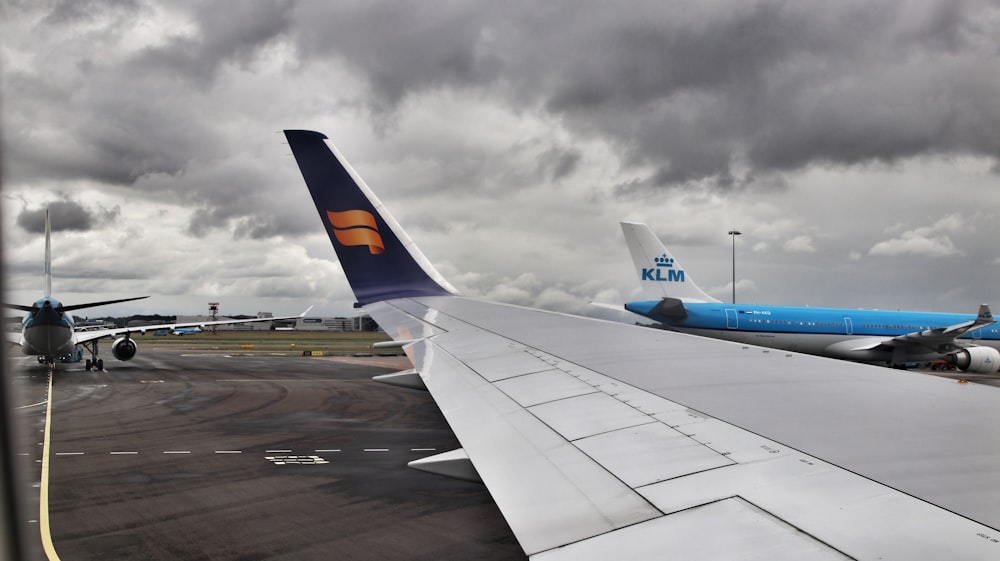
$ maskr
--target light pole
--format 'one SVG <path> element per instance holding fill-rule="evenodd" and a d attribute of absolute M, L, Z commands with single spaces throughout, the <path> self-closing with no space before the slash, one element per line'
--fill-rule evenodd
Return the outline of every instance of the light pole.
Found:
<path fill-rule="evenodd" d="M 736 286 L 735 263 L 735 240 L 736 236 L 741 235 L 741 232 L 735 229 L 731 229 L 728 233 L 732 238 L 732 301 L 734 305 L 736 302 Z"/>

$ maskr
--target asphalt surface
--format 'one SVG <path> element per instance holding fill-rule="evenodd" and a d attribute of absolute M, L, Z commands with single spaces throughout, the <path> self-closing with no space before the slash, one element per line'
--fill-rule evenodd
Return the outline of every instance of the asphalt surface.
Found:
<path fill-rule="evenodd" d="M 341 359 L 287 356 L 228 356 L 217 353 L 143 350 L 128 364 L 106 359 L 106 372 L 84 372 L 81 363 L 59 366 L 53 380 L 48 479 L 49 525 L 38 517 L 48 376 L 46 370 L 27 359 L 14 360 L 17 412 L 24 438 L 15 451 L 28 481 L 28 536 L 34 544 L 48 527 L 55 550 L 61 560 L 277 560 L 286 559 L 419 560 L 464 559 L 509 560 L 526 558 L 484 486 L 407 469 L 408 461 L 459 447 L 429 394 L 371 382 L 371 376 L 409 368 L 406 358 Z"/>

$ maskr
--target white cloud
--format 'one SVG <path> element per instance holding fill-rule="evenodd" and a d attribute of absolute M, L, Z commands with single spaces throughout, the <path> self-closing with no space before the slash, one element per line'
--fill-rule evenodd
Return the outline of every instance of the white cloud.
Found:
<path fill-rule="evenodd" d="M 800 235 L 788 240 L 783 244 L 783 248 L 786 252 L 795 253 L 813 253 L 817 251 L 813 244 L 812 237 L 805 235 Z"/>
<path fill-rule="evenodd" d="M 956 213 L 942 218 L 930 226 L 921 227 L 906 231 L 897 237 L 876 244 L 869 250 L 869 254 L 875 256 L 893 256 L 908 255 L 934 257 L 962 256 L 966 254 L 957 248 L 948 234 L 958 232 L 962 227 L 964 223 L 960 215 Z"/>

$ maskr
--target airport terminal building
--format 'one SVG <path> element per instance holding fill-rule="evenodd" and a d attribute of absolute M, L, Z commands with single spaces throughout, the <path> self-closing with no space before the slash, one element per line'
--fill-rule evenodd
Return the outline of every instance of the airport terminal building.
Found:
<path fill-rule="evenodd" d="M 368 316 L 344 317 L 330 317 L 308 316 L 306 317 L 284 320 L 266 321 L 240 324 L 222 325 L 216 326 L 215 329 L 221 331 L 282 330 L 343 332 L 350 331 L 360 331 L 372 328 L 368 325 L 372 322 Z M 177 316 L 176 323 L 194 323 L 213 320 L 209 316 L 198 315 L 196 316 Z M 257 318 L 273 317 L 270 312 L 259 312 Z M 235 319 L 220 316 L 214 319 L 219 320 Z"/>

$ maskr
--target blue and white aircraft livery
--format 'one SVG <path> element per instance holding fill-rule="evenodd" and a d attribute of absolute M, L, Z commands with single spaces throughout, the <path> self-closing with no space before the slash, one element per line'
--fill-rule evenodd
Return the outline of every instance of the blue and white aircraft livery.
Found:
<path fill-rule="evenodd" d="M 414 469 L 483 482 L 531 561 L 805 559 L 958 560 L 1000 559 L 1000 467 L 998 390 L 993 387 L 797 353 L 775 353 L 755 346 L 463 297 L 443 279 L 368 186 L 321 133 L 304 130 L 284 131 L 328 235 L 357 300 L 412 361 L 414 369 L 378 377 L 379 381 L 429 391 L 462 447 L 411 462 Z M 673 262 L 675 283 L 681 269 Z"/>
<path fill-rule="evenodd" d="M 88 329 L 76 328 L 71 311 L 148 298 L 144 296 L 72 305 L 63 304 L 52 296 L 51 249 L 51 224 L 49 212 L 46 209 L 45 228 L 45 295 L 30 306 L 26 305 L 3 303 L 4 307 L 28 312 L 22 321 L 22 333 L 6 333 L 7 343 L 19 346 L 23 354 L 37 357 L 39 363 L 53 365 L 58 359 L 67 362 L 81 360 L 83 347 L 89 351 L 91 358 L 86 359 L 85 366 L 87 371 L 104 369 L 104 361 L 99 356 L 99 339 L 117 337 L 111 345 L 112 356 L 121 361 L 127 361 L 133 358 L 138 350 L 131 334 L 164 329 L 171 330 L 229 324 L 290 319 L 297 316 L 274 318 L 263 318 L 152 325 L 132 328 Z"/>
<path fill-rule="evenodd" d="M 977 315 L 969 314 L 734 304 L 721 302 L 702 291 L 646 224 L 621 222 L 622 227 L 646 300 L 625 303 L 625 309 L 682 332 L 774 348 L 844 359 L 893 365 L 938 360 L 946 360 L 965 372 L 992 373 L 1000 370 L 1000 334 L 988 306 L 982 304 Z"/>

